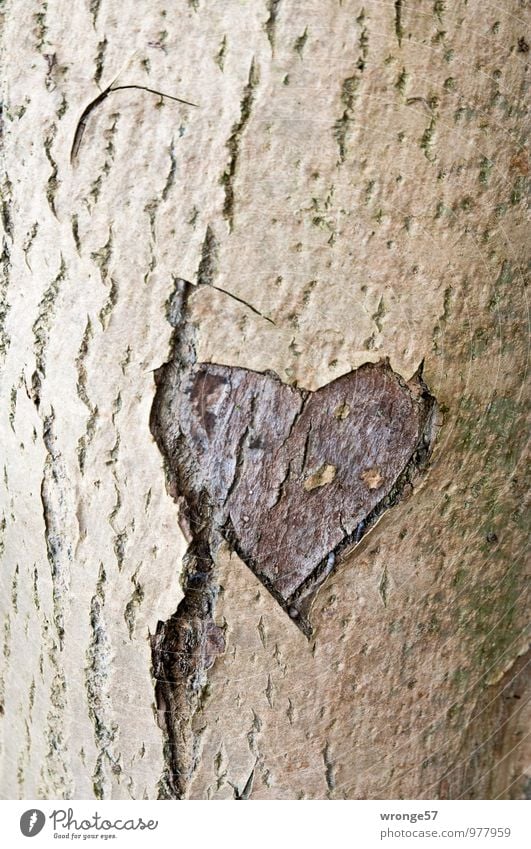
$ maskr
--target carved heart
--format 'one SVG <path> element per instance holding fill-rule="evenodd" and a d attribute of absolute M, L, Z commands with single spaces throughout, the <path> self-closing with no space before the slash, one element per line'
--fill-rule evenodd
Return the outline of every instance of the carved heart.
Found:
<path fill-rule="evenodd" d="M 333 566 L 337 554 L 360 539 L 364 532 L 386 508 L 400 499 L 412 469 L 430 448 L 433 400 L 418 374 L 407 384 L 385 363 L 367 364 L 312 393 L 283 384 L 276 375 L 220 365 L 196 363 L 184 373 L 171 403 L 175 432 L 170 445 L 166 444 L 166 453 L 179 480 L 192 530 L 209 523 L 211 529 L 216 527 L 306 633 L 310 630 L 306 617 L 309 601 Z"/>

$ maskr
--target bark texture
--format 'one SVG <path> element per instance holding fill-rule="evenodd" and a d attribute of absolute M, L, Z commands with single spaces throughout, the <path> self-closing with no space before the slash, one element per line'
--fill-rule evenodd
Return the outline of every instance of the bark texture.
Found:
<path fill-rule="evenodd" d="M 519 798 L 530 793 L 529 678 L 525 559 L 527 302 L 525 293 L 529 123 L 525 107 L 530 44 L 525 29 L 528 2 L 325 0 L 184 0 L 11 2 L 1 5 L 3 78 L 1 205 L 3 231 L 0 294 L 0 549 L 2 556 L 2 793 L 3 797 L 381 798 Z M 365 364 L 384 362 L 407 383 L 420 369 L 444 419 L 426 473 L 410 494 L 387 512 L 323 584 L 313 605 L 310 641 L 233 551 L 221 544 L 210 563 L 217 589 L 203 592 L 201 539 L 191 548 L 179 528 L 176 500 L 184 494 L 149 430 L 157 371 L 172 358 L 177 280 L 196 284 L 188 315 L 197 362 L 274 373 L 295 391 L 313 392 Z"/>

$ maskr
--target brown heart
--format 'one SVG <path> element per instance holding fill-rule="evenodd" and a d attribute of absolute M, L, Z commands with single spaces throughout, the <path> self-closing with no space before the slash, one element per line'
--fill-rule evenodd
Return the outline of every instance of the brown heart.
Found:
<path fill-rule="evenodd" d="M 357 542 L 383 511 L 400 499 L 409 486 L 411 474 L 430 451 L 434 402 L 418 372 L 408 384 L 385 363 L 366 364 L 311 393 L 282 383 L 276 375 L 221 365 L 197 363 L 186 369 L 171 400 L 172 438 L 164 447 L 178 482 L 192 536 L 217 529 L 306 633 L 311 631 L 306 615 L 316 590 L 333 567 L 338 554 Z"/>

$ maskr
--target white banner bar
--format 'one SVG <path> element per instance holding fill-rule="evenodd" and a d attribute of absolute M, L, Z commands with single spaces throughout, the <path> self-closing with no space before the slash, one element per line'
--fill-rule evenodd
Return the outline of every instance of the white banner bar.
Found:
<path fill-rule="evenodd" d="M 245 806 L 237 806 L 231 802 L 185 801 L 84 801 L 0 801 L 2 819 L 2 845 L 6 847 L 40 847 L 84 845 L 127 847 L 177 847 L 181 849 L 248 849 L 296 847 L 311 849 L 391 847 L 461 847 L 489 847 L 493 849 L 529 849 L 531 845 L 530 809 L 525 801 L 302 801 L 255 802 Z"/>

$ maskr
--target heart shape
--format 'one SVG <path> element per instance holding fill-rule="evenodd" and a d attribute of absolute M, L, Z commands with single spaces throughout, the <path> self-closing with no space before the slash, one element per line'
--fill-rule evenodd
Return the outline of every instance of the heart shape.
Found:
<path fill-rule="evenodd" d="M 411 473 L 427 455 L 431 445 L 434 402 L 418 372 L 407 384 L 386 362 L 368 363 L 313 392 L 283 384 L 275 374 L 207 363 L 194 363 L 183 372 L 171 400 L 172 438 L 166 440 L 165 453 L 179 483 L 191 536 L 216 528 L 306 633 L 312 632 L 306 614 L 319 586 L 335 564 L 337 555 L 356 543 L 387 507 L 397 502 L 408 487 Z"/>

